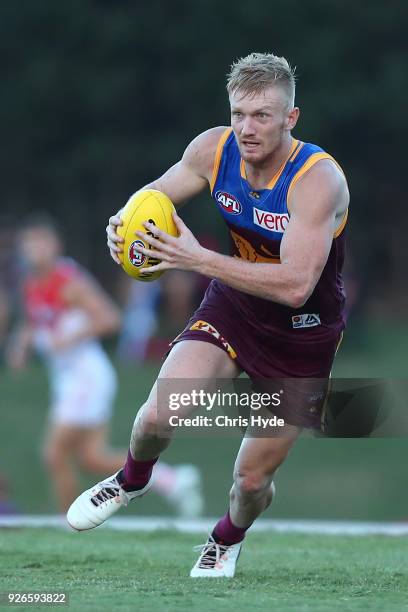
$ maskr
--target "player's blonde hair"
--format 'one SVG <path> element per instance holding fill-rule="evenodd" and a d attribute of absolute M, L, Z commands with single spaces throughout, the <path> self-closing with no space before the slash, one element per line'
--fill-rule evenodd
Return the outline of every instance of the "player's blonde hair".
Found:
<path fill-rule="evenodd" d="M 295 70 L 284 57 L 280 57 L 270 53 L 252 53 L 244 57 L 239 59 L 232 64 L 229 74 L 227 76 L 227 90 L 229 95 L 241 92 L 243 96 L 260 94 L 267 88 L 271 86 L 278 85 L 284 89 L 288 96 L 288 104 L 294 106 L 295 88 Z"/>

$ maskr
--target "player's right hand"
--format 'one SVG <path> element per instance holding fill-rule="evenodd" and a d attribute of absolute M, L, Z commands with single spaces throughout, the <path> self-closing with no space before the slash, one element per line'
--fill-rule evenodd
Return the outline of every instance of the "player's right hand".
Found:
<path fill-rule="evenodd" d="M 107 238 L 107 243 L 112 259 L 118 264 L 122 264 L 117 254 L 124 252 L 120 245 L 125 241 L 116 232 L 116 227 L 123 225 L 123 222 L 120 216 L 123 209 L 120 209 L 117 213 L 109 218 L 108 224 L 106 228 Z"/>

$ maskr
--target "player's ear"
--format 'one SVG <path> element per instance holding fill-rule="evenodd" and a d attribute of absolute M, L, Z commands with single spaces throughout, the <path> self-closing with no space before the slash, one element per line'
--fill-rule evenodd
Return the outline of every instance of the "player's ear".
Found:
<path fill-rule="evenodd" d="M 297 122 L 299 117 L 300 111 L 298 107 L 293 107 L 288 113 L 286 119 L 286 128 L 289 130 L 293 130 L 296 125 Z"/>

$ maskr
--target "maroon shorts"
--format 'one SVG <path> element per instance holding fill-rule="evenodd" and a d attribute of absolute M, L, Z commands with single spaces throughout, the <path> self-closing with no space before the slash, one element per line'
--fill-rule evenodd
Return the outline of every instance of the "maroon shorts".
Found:
<path fill-rule="evenodd" d="M 292 333 L 284 332 L 268 333 L 257 327 L 255 315 L 252 322 L 243 317 L 229 297 L 228 298 L 213 281 L 209 287 L 201 304 L 189 321 L 185 329 L 175 339 L 172 344 L 185 340 L 198 340 L 211 343 L 223 349 L 251 379 L 255 390 L 265 390 L 279 380 L 279 387 L 285 390 L 285 399 L 280 406 L 272 408 L 275 415 L 290 424 L 320 430 L 324 429 L 324 408 L 327 394 L 328 382 L 334 358 L 343 333 L 318 327 L 308 329 L 307 333 L 297 338 L 296 329 Z"/>

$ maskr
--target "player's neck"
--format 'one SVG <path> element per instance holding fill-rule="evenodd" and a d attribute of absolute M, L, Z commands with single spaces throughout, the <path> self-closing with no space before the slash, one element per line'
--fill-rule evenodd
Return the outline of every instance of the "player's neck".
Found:
<path fill-rule="evenodd" d="M 245 167 L 246 177 L 251 187 L 258 190 L 266 188 L 268 185 L 279 171 L 288 158 L 293 144 L 293 138 L 289 132 L 286 139 L 283 139 L 278 149 L 275 149 L 271 155 L 260 163 L 253 164 L 249 162 L 245 162 Z"/>

